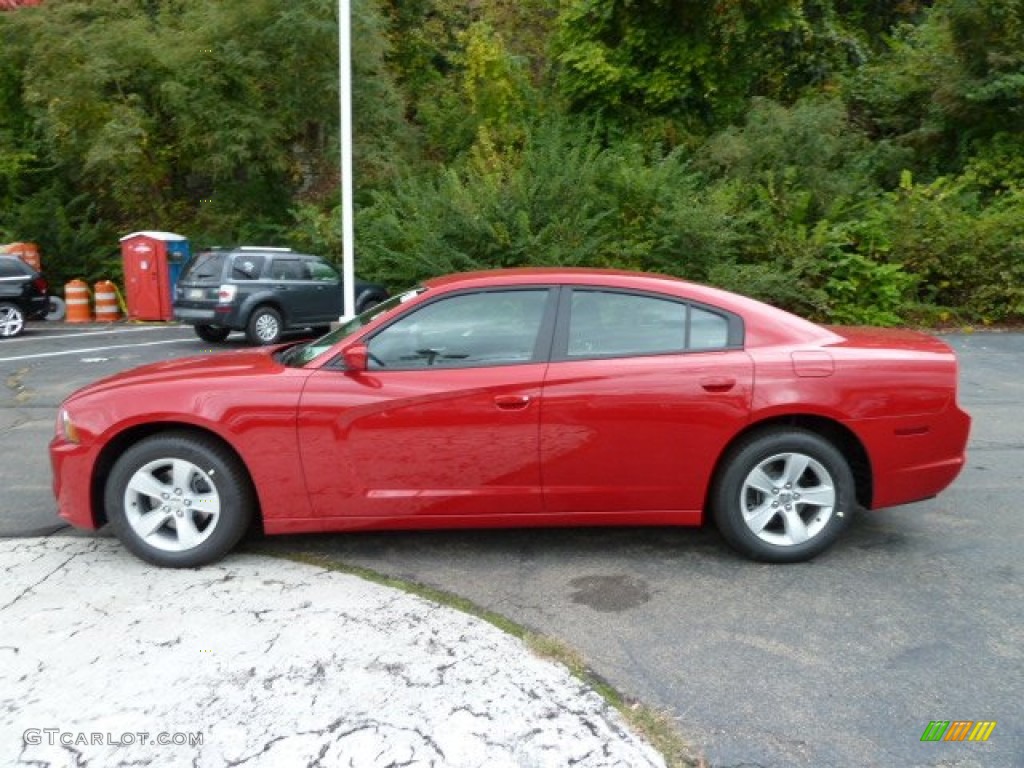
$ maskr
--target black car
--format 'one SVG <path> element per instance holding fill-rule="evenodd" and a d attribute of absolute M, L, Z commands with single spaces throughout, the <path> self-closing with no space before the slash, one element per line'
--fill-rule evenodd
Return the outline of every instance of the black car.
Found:
<path fill-rule="evenodd" d="M 23 332 L 25 320 L 44 319 L 49 311 L 48 285 L 39 272 L 17 257 L 0 254 L 0 338 L 13 337 Z"/>
<path fill-rule="evenodd" d="M 174 319 L 193 325 L 196 333 L 201 339 L 212 342 L 223 341 L 232 330 L 244 331 L 250 343 L 258 345 L 277 344 L 285 330 L 309 328 L 326 331 L 332 321 L 338 320 L 343 311 L 343 290 L 341 277 L 336 268 L 319 256 L 294 252 L 290 248 L 246 247 L 200 251 L 186 266 L 176 285 L 174 300 Z M 388 295 L 384 286 L 355 280 L 356 312 L 361 312 L 386 299 Z"/>

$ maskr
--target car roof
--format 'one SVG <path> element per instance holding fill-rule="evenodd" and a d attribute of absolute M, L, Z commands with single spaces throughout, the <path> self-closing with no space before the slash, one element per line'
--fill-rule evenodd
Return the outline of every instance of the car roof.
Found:
<path fill-rule="evenodd" d="M 423 284 L 432 289 L 456 290 L 466 288 L 497 287 L 523 285 L 581 285 L 663 293 L 722 308 L 740 315 L 746 320 L 748 344 L 765 345 L 781 343 L 820 342 L 839 337 L 828 329 L 786 311 L 740 294 L 662 274 L 610 269 L 535 267 L 531 268 L 514 268 L 457 273 L 424 280 Z"/>

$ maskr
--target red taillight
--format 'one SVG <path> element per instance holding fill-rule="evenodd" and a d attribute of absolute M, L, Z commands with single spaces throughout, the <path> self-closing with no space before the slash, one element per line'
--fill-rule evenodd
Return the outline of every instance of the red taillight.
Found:
<path fill-rule="evenodd" d="M 32 282 L 33 287 L 42 293 L 46 293 L 48 289 L 48 284 L 46 280 L 41 277 L 36 277 Z"/>

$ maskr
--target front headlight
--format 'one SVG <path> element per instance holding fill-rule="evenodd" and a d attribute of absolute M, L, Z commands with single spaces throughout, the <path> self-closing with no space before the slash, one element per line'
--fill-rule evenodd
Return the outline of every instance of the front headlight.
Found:
<path fill-rule="evenodd" d="M 66 408 L 60 407 L 58 414 L 56 428 L 57 435 L 70 443 L 79 444 L 79 436 L 77 428 L 72 419 L 70 414 Z"/>

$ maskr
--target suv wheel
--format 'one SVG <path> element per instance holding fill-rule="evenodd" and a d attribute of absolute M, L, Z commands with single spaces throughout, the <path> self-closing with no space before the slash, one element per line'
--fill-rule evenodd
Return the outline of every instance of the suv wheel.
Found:
<path fill-rule="evenodd" d="M 246 335 L 250 343 L 256 345 L 269 345 L 277 343 L 280 339 L 283 331 L 282 320 L 280 313 L 272 307 L 264 306 L 254 310 L 248 321 L 246 329 Z"/>
<path fill-rule="evenodd" d="M 230 333 L 230 329 L 218 326 L 206 325 L 197 325 L 193 327 L 196 334 L 202 340 L 213 343 L 224 341 Z"/>
<path fill-rule="evenodd" d="M 13 337 L 18 335 L 23 331 L 25 319 L 24 313 L 17 305 L 10 303 L 4 302 L 0 304 L 0 337 Z"/>

